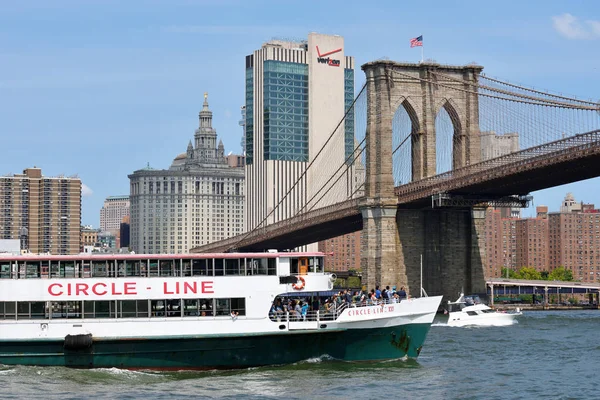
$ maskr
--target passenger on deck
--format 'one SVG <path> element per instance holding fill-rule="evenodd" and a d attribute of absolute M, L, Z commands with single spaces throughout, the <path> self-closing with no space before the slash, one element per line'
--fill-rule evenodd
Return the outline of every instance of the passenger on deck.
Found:
<path fill-rule="evenodd" d="M 307 302 L 303 302 L 301 309 L 301 316 L 303 321 L 306 321 L 306 318 L 308 310 L 308 304 Z"/>
<path fill-rule="evenodd" d="M 400 301 L 405 299 L 407 298 L 407 294 L 404 288 L 405 287 L 401 287 L 398 293 Z"/>

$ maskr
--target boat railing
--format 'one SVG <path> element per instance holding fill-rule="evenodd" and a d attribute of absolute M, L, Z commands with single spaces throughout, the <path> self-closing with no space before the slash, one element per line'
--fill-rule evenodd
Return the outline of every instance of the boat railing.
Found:
<path fill-rule="evenodd" d="M 391 304 L 399 304 L 402 300 L 395 301 L 386 299 L 386 300 L 371 301 L 347 303 L 348 302 L 343 302 L 332 308 L 315 311 L 308 311 L 305 313 L 298 313 L 294 311 L 282 311 L 273 313 L 270 315 L 270 319 L 275 322 L 298 322 L 321 321 L 335 321 L 347 308 L 355 308 L 381 306 Z"/>

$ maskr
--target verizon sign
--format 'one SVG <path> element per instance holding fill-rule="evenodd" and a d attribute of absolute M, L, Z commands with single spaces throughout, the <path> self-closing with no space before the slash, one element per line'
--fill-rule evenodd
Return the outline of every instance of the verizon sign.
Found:
<path fill-rule="evenodd" d="M 326 64 L 330 66 L 339 67 L 340 67 L 341 63 L 342 62 L 338 59 L 334 59 L 329 57 L 327 57 L 331 55 L 342 51 L 342 47 L 331 51 L 321 53 L 318 46 L 316 46 L 317 56 L 318 54 L 317 61 L 319 63 Z"/>

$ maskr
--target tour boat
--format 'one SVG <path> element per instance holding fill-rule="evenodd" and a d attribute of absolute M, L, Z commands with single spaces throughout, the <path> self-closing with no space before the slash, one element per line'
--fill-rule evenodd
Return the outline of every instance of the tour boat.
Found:
<path fill-rule="evenodd" d="M 441 296 L 408 299 L 394 304 L 370 305 L 355 304 L 327 312 L 318 308 L 332 291 L 335 275 L 323 271 L 324 253 L 266 252 L 248 253 L 166 255 L 116 254 L 60 256 L 46 255 L 0 256 L 0 364 L 10 365 L 62 366 L 83 368 L 114 367 L 132 369 L 226 369 L 292 363 L 326 355 L 335 359 L 353 361 L 393 359 L 418 356 L 441 301 Z M 285 311 L 277 305 L 290 299 L 308 303 L 309 312 Z"/>
<path fill-rule="evenodd" d="M 459 298 L 454 302 L 448 301 L 448 308 L 446 311 L 448 318 L 447 325 L 456 327 L 471 326 L 505 326 L 514 324 L 518 316 L 523 314 L 518 308 L 513 312 L 506 312 L 493 309 L 482 303 L 477 295 L 465 296 L 462 292 Z"/>

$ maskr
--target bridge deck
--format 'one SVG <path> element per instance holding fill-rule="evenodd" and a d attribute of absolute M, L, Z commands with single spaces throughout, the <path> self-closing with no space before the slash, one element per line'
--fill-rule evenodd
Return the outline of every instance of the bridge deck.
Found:
<path fill-rule="evenodd" d="M 423 208 L 431 206 L 431 196 L 438 193 L 496 195 L 524 195 L 533 191 L 600 176 L 600 131 L 592 131 L 521 151 L 404 185 L 395 188 L 399 206 Z M 191 252 L 220 252 L 234 249 L 238 251 L 260 251 L 271 248 L 287 249 L 335 237 L 362 229 L 362 217 L 360 207 L 361 199 L 352 199 L 337 204 L 311 211 L 248 233 L 192 249 Z"/>

